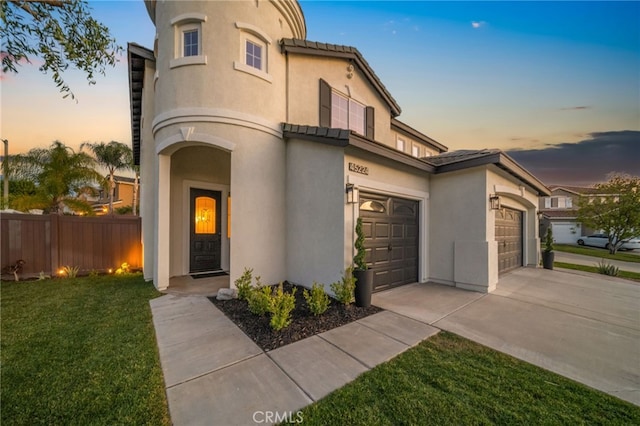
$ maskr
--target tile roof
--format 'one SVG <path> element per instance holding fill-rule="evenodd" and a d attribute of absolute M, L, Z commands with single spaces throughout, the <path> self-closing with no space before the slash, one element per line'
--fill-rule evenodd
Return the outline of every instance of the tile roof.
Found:
<path fill-rule="evenodd" d="M 604 193 L 600 189 L 593 187 L 584 187 L 564 185 L 550 185 L 549 188 L 553 191 L 557 189 L 561 189 L 578 194 L 584 195 L 589 194 L 599 194 Z"/>
<path fill-rule="evenodd" d="M 544 214 L 547 218 L 552 219 L 568 219 L 573 218 L 573 219 L 577 218 L 577 210 L 567 210 L 543 209 L 539 211 Z"/>
<path fill-rule="evenodd" d="M 389 105 L 393 116 L 398 116 L 401 112 L 401 108 L 356 47 L 339 45 L 292 38 L 283 38 L 280 43 L 283 52 L 288 52 L 349 59 L 354 60 L 367 78 L 378 91 Z"/>
<path fill-rule="evenodd" d="M 501 151 L 497 149 L 484 149 L 480 150 L 460 150 L 442 153 L 436 156 L 422 158 L 426 161 L 436 166 L 440 166 L 453 164 L 474 159 L 478 159 L 489 156 L 499 154 Z"/>

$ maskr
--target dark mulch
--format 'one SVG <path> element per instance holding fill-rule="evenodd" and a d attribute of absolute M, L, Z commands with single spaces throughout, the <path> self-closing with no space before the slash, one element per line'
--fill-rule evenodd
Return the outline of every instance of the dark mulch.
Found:
<path fill-rule="evenodd" d="M 286 292 L 291 292 L 293 287 L 297 287 L 296 296 L 296 307 L 292 314 L 292 321 L 289 326 L 278 332 L 271 329 L 269 322 L 271 318 L 268 314 L 262 317 L 256 316 L 249 311 L 246 301 L 237 300 L 219 301 L 212 297 L 208 298 L 215 305 L 242 330 L 259 346 L 266 352 L 289 344 L 313 335 L 333 329 L 381 311 L 382 309 L 373 305 L 367 308 L 360 308 L 352 304 L 347 307 L 332 299 L 326 312 L 318 316 L 314 316 L 308 309 L 303 296 L 303 287 L 285 282 L 283 286 Z"/>

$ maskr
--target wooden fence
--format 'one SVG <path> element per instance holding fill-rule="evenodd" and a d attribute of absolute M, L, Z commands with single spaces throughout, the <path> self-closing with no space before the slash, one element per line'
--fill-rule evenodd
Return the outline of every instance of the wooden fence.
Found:
<path fill-rule="evenodd" d="M 64 266 L 78 267 L 81 275 L 92 271 L 105 272 L 119 267 L 125 261 L 133 268 L 142 268 L 141 221 L 139 217 L 129 216 L 112 216 L 90 217 L 47 215 L 1 214 L 1 265 L 3 269 L 21 259 L 26 262 L 21 277 L 29 277 L 38 276 L 40 272 L 53 276 Z M 14 279 L 9 276 L 3 274 L 3 278 Z"/>

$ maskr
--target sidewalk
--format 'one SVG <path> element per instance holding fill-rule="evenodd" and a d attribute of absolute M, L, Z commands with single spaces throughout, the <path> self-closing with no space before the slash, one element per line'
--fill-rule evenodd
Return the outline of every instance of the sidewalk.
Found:
<path fill-rule="evenodd" d="M 171 417 L 173 425 L 236 425 L 269 424 L 285 420 L 283 416 L 288 415 L 295 420 L 297 411 L 351 381 L 364 372 L 386 361 L 438 332 L 437 328 L 389 311 L 381 312 L 355 322 L 268 352 L 263 351 L 205 297 L 166 295 L 150 301 Z"/>

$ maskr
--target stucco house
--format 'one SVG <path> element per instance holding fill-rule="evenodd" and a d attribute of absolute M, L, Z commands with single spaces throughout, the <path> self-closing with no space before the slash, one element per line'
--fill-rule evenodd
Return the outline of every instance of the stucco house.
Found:
<path fill-rule="evenodd" d="M 432 281 L 488 293 L 495 288 L 501 273 L 523 266 L 535 266 L 539 263 L 538 197 L 550 193 L 542 183 L 500 150 L 447 152 L 447 147 L 398 120 L 402 109 L 357 49 L 306 40 L 306 23 L 299 3 L 294 0 L 258 0 L 233 2 L 145 2 L 157 32 L 153 51 L 131 43 L 128 47 L 133 150 L 141 171 L 141 212 L 143 223 L 144 275 L 160 290 L 168 288 L 170 277 L 217 270 L 228 271 L 231 283 L 249 266 L 269 284 L 285 280 L 310 287 L 313 281 L 327 283 L 336 282 L 353 259 L 356 217 L 364 217 L 368 263 L 375 271 L 375 291 L 407 283 Z"/>
<path fill-rule="evenodd" d="M 577 215 L 579 199 L 584 198 L 590 199 L 608 196 L 608 194 L 603 194 L 599 189 L 591 187 L 584 187 L 564 185 L 549 185 L 550 194 L 539 198 L 539 207 L 542 217 L 540 235 L 544 235 L 546 231 L 547 227 L 551 227 L 553 233 L 554 241 L 558 243 L 569 244 L 575 244 L 581 236 L 593 234 L 597 231 L 582 225 L 578 220 Z"/>

